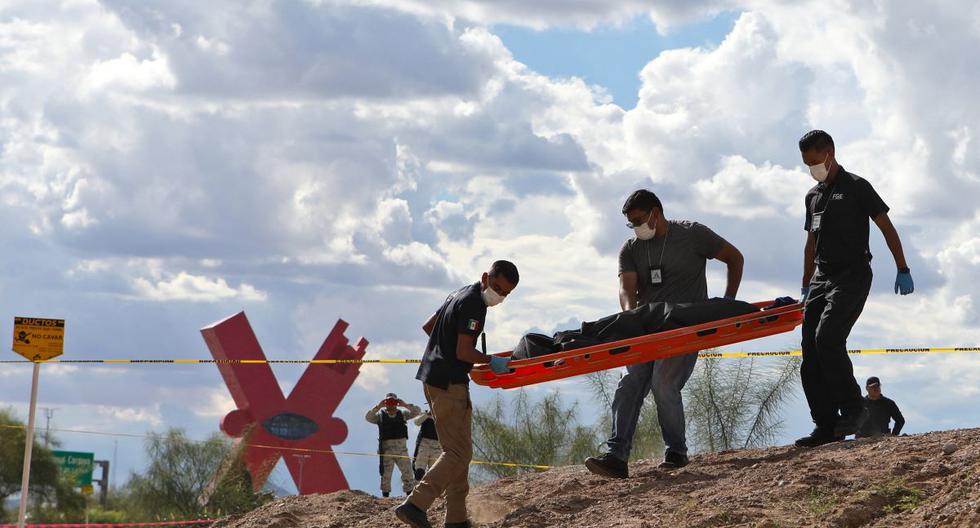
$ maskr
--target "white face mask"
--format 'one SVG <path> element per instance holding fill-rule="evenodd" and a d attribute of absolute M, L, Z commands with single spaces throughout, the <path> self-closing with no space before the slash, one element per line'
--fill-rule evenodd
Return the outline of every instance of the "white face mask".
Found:
<path fill-rule="evenodd" d="M 653 238 L 656 234 L 656 227 L 652 228 L 648 226 L 649 221 L 652 216 L 652 210 L 646 221 L 639 225 L 633 228 L 636 238 L 640 240 L 648 240 Z"/>
<path fill-rule="evenodd" d="M 829 171 L 825 165 L 827 160 L 829 157 L 829 152 L 823 162 L 812 166 L 808 166 L 812 177 L 818 182 L 825 182 L 829 174 Z"/>
<path fill-rule="evenodd" d="M 488 285 L 481 293 L 482 298 L 486 306 L 490 307 L 495 306 L 503 302 L 504 297 L 498 293 L 492 288 Z"/>

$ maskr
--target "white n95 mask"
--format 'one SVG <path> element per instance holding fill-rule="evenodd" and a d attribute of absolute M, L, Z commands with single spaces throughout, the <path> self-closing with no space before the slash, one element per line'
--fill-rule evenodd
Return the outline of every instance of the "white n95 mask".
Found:
<path fill-rule="evenodd" d="M 829 157 L 829 152 L 824 161 L 816 165 L 808 166 L 812 177 L 818 182 L 824 182 L 828 178 L 829 172 L 825 165 L 828 157 Z"/>
<path fill-rule="evenodd" d="M 481 292 L 481 296 L 486 306 L 491 307 L 499 304 L 504 301 L 504 297 L 498 293 L 489 286 Z"/>
<path fill-rule="evenodd" d="M 649 240 L 653 238 L 656 234 L 656 228 L 651 228 L 645 223 L 641 224 L 641 225 L 634 227 L 634 232 L 637 239 L 642 240 Z"/>

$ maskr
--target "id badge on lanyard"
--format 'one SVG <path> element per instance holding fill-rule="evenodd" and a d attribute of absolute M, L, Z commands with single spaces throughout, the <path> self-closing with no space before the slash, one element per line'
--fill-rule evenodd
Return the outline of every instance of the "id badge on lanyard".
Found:
<path fill-rule="evenodd" d="M 811 228 L 811 232 L 816 232 L 820 231 L 821 227 L 822 219 L 824 211 L 819 212 L 812 213 Z"/>
<path fill-rule="evenodd" d="M 663 284 L 663 270 L 661 266 L 652 266 L 649 268 L 650 278 L 650 282 L 652 286 L 659 286 Z"/>

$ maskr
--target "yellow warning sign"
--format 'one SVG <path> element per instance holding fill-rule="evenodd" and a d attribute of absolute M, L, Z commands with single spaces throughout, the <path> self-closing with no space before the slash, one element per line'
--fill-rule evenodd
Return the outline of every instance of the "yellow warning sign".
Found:
<path fill-rule="evenodd" d="M 15 317 L 13 337 L 13 351 L 32 361 L 45 361 L 61 355 L 63 352 L 65 321 L 61 319 L 49 319 L 25 317 Z"/>

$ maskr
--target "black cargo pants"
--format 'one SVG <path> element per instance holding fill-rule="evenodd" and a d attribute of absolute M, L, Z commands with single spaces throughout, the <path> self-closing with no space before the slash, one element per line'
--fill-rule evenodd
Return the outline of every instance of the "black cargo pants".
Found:
<path fill-rule="evenodd" d="M 846 339 L 862 311 L 872 284 L 872 272 L 869 264 L 861 263 L 827 273 L 818 268 L 810 283 L 810 290 L 805 304 L 802 328 L 802 351 L 801 380 L 814 424 L 821 429 L 832 429 L 840 416 L 861 413 L 863 402 L 861 390 L 854 377 L 852 364 L 847 354 Z"/>

